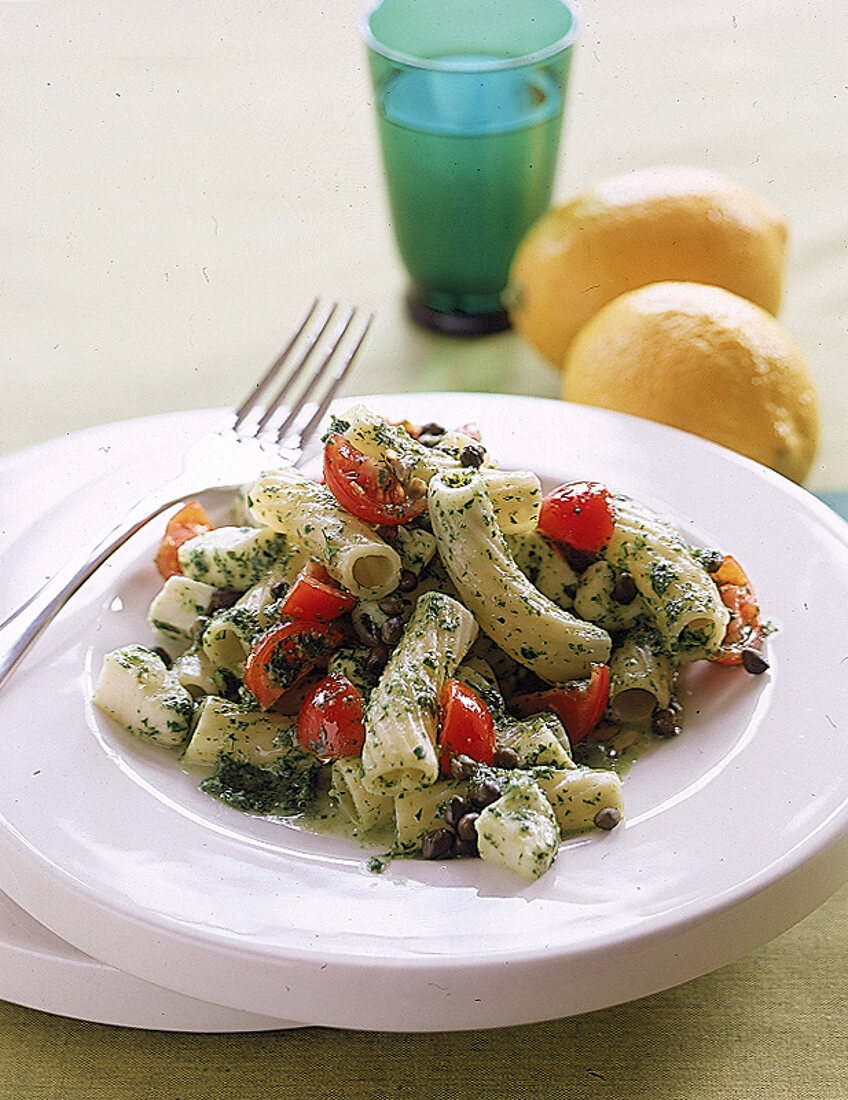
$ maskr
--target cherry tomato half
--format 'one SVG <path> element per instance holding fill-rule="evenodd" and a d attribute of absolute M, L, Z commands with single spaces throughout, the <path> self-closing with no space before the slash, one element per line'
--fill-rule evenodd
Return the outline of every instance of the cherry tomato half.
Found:
<path fill-rule="evenodd" d="M 615 516 L 612 498 L 608 489 L 600 483 L 588 481 L 575 481 L 560 485 L 544 497 L 541 503 L 537 529 L 544 536 L 556 542 L 565 543 L 581 551 L 589 553 L 597 553 L 605 546 L 613 533 Z"/>
<path fill-rule="evenodd" d="M 356 603 L 356 597 L 338 586 L 321 563 L 310 560 L 302 570 L 283 599 L 280 609 L 281 615 L 286 618 L 309 619 L 324 622 L 330 621 L 350 610 Z"/>
<path fill-rule="evenodd" d="M 717 585 L 723 603 L 729 610 L 731 616 L 726 628 L 722 645 L 712 659 L 713 663 L 724 665 L 738 665 L 742 663 L 742 654 L 744 649 L 760 649 L 765 634 L 760 619 L 759 604 L 745 572 L 734 557 L 725 555 L 718 569 L 710 574 Z"/>
<path fill-rule="evenodd" d="M 363 698 L 351 681 L 341 674 L 330 674 L 318 683 L 304 700 L 297 717 L 296 738 L 302 748 L 323 760 L 357 756 L 361 754 L 365 736 Z"/>
<path fill-rule="evenodd" d="M 512 697 L 507 707 L 514 716 L 521 718 L 544 712 L 551 712 L 560 719 L 572 744 L 576 744 L 587 736 L 599 722 L 606 708 L 609 696 L 610 674 L 609 667 L 604 664 L 594 664 L 587 680 L 576 680 L 564 685 Z"/>
<path fill-rule="evenodd" d="M 480 763 L 491 764 L 494 758 L 495 746 L 495 734 L 493 717 L 487 706 L 479 696 L 459 680 L 449 678 L 442 687 L 439 703 L 439 729 L 440 767 L 443 774 L 450 774 L 450 757 L 457 755 L 465 755 Z"/>
<path fill-rule="evenodd" d="M 323 468 L 325 482 L 338 503 L 350 513 L 375 526 L 395 526 L 407 523 L 423 513 L 427 507 L 426 495 L 411 498 L 400 480 L 389 467 L 362 453 L 339 433 L 330 433 L 325 442 Z"/>
<path fill-rule="evenodd" d="M 178 550 L 181 545 L 202 532 L 213 529 L 214 525 L 206 510 L 196 499 L 182 506 L 168 521 L 155 558 L 157 569 L 164 579 L 183 572 L 178 559 Z"/>
<path fill-rule="evenodd" d="M 316 620 L 292 620 L 275 624 L 258 637 L 247 657 L 244 673 L 244 685 L 255 697 L 262 708 L 269 709 L 285 693 L 317 666 L 323 663 L 341 643 L 343 634 L 337 625 Z"/>

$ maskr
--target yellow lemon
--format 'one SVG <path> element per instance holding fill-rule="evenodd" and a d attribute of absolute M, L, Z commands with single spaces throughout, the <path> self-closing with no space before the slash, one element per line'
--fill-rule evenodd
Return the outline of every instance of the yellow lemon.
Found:
<path fill-rule="evenodd" d="M 783 328 L 767 311 L 721 288 L 693 283 L 663 282 L 625 293 L 603 307 L 575 337 L 564 362 L 562 396 L 567 400 L 629 413 L 685 430 L 735 450 L 801 483 L 807 476 L 818 444 L 819 416 L 815 385 L 803 355 Z"/>
<path fill-rule="evenodd" d="M 776 314 L 780 306 L 787 237 L 786 221 L 775 208 L 721 174 L 684 166 L 664 166 L 632 172 L 609 180 L 565 204 L 552 208 L 531 227 L 516 250 L 504 299 L 514 328 L 544 357 L 559 368 L 573 336 L 606 302 L 631 289 L 658 281 L 689 281 L 722 286 Z"/>

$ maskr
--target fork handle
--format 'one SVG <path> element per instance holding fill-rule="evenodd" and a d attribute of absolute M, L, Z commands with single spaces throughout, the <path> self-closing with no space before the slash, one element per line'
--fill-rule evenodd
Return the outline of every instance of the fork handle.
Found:
<path fill-rule="evenodd" d="M 164 486 L 154 495 L 146 497 L 135 505 L 120 523 L 114 528 L 94 547 L 81 565 L 74 562 L 62 569 L 45 583 L 0 625 L 0 685 L 4 681 L 18 662 L 46 627 L 70 599 L 113 554 L 149 522 L 168 508 L 186 499 L 188 485 L 179 478 Z"/>

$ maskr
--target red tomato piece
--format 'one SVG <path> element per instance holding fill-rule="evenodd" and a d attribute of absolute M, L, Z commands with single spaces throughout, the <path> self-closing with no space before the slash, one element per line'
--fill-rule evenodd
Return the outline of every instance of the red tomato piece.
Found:
<path fill-rule="evenodd" d="M 310 561 L 302 570 L 283 599 L 280 610 L 281 615 L 286 618 L 309 619 L 325 622 L 333 620 L 351 609 L 357 602 L 354 596 L 337 585 L 324 567 L 318 562 Z"/>
<path fill-rule="evenodd" d="M 214 525 L 206 510 L 196 499 L 185 504 L 169 519 L 155 558 L 157 569 L 164 579 L 182 573 L 177 554 L 179 547 L 188 540 L 205 531 L 213 529 Z"/>
<path fill-rule="evenodd" d="M 351 681 L 341 674 L 331 674 L 320 681 L 305 699 L 298 714 L 296 729 L 296 739 L 302 748 L 323 760 L 330 760 L 342 757 L 355 757 L 361 754 L 365 736 L 363 698 Z"/>
<path fill-rule="evenodd" d="M 313 620 L 292 620 L 276 624 L 264 632 L 254 643 L 245 663 L 244 678 L 245 687 L 253 694 L 262 708 L 269 709 L 277 700 L 317 666 L 323 663 L 341 643 L 343 636 L 339 627 L 334 624 Z"/>
<path fill-rule="evenodd" d="M 572 744 L 576 744 L 587 736 L 599 722 L 606 708 L 609 696 L 610 672 L 607 664 L 594 664 L 588 679 L 572 681 L 567 684 L 513 697 L 508 704 L 508 710 L 517 717 L 522 718 L 543 712 L 553 713 L 560 719 Z"/>
<path fill-rule="evenodd" d="M 326 668 L 320 664 L 297 679 L 295 683 L 275 700 L 271 708 L 275 713 L 290 716 L 297 716 L 305 700 L 319 681 L 326 677 Z"/>
<path fill-rule="evenodd" d="M 746 574 L 736 559 L 729 555 L 725 555 L 718 570 L 710 574 L 718 586 L 722 601 L 730 611 L 731 616 L 726 628 L 722 644 L 718 652 L 712 659 L 714 663 L 722 665 L 738 665 L 742 663 L 742 652 L 746 649 L 760 649 L 764 638 L 764 633 L 760 618 L 759 604 Z"/>
<path fill-rule="evenodd" d="M 395 526 L 407 523 L 423 513 L 427 506 L 426 495 L 411 498 L 402 482 L 389 467 L 362 453 L 339 433 L 330 433 L 325 442 L 323 468 L 325 482 L 338 503 L 350 513 L 375 526 Z"/>
<path fill-rule="evenodd" d="M 556 542 L 565 543 L 581 551 L 589 553 L 597 553 L 605 546 L 613 533 L 615 517 L 614 507 L 610 491 L 600 483 L 588 481 L 575 481 L 560 485 L 544 497 L 541 503 L 537 529 L 544 536 Z"/>
<path fill-rule="evenodd" d="M 493 717 L 487 706 L 479 696 L 459 680 L 449 678 L 442 687 L 439 703 L 439 729 L 440 769 L 445 774 L 449 774 L 451 756 L 465 755 L 480 763 L 492 764 L 496 745 Z"/>

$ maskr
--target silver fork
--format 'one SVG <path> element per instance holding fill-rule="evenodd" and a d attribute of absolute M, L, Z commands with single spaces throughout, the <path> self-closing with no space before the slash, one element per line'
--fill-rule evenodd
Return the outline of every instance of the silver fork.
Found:
<path fill-rule="evenodd" d="M 317 298 L 301 318 L 279 355 L 235 410 L 229 425 L 196 441 L 184 455 L 180 475 L 137 502 L 119 523 L 93 548 L 82 563 L 72 563 L 54 576 L 0 624 L 0 684 L 4 681 L 25 652 L 73 595 L 122 546 L 152 519 L 174 505 L 210 489 L 236 488 L 255 478 L 264 469 L 278 461 L 298 462 L 358 354 L 374 316 L 360 316 L 355 308 L 322 307 Z M 284 374 L 284 379 L 275 395 L 265 404 L 264 396 Z"/>

